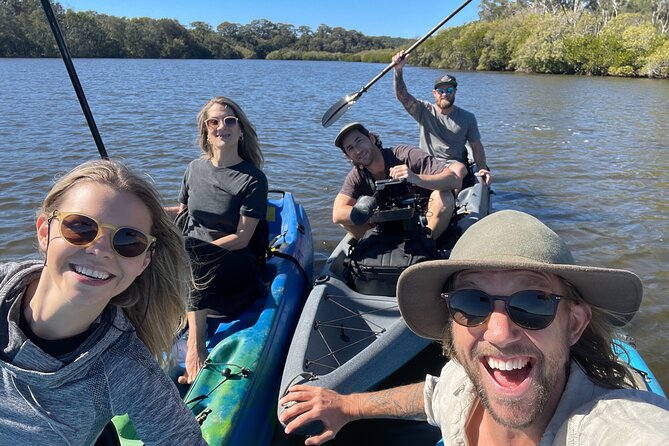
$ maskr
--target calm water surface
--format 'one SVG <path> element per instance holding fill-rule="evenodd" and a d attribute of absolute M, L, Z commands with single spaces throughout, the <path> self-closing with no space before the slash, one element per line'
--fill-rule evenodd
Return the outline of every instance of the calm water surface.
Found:
<path fill-rule="evenodd" d="M 460 84 L 456 103 L 476 113 L 494 180 L 494 209 L 519 209 L 538 216 L 567 240 L 578 261 L 635 271 L 643 279 L 645 295 L 641 310 L 627 329 L 637 340 L 638 348 L 664 386 L 669 391 L 669 352 L 666 348 L 669 325 L 669 193 L 669 118 L 669 81 L 662 81 L 465 72 L 454 72 Z M 357 119 L 382 136 L 385 145 L 417 142 L 417 127 L 392 94 L 392 74 L 385 76 L 330 129 L 321 128 L 321 115 L 344 94 L 358 90 L 383 69 L 384 65 L 325 62 L 257 61 L 78 60 L 74 62 L 109 155 L 150 173 L 167 202 L 175 202 L 185 165 L 200 153 L 196 145 L 196 113 L 208 98 L 222 93 L 238 101 L 256 125 L 265 156 L 270 187 L 291 191 L 307 210 L 311 222 L 318 260 L 322 261 L 344 233 L 330 222 L 330 206 L 349 167 L 331 141 L 342 124 Z M 34 212 L 55 178 L 84 160 L 97 158 L 97 151 L 61 60 L 0 59 L 0 260 L 34 256 Z M 428 99 L 437 70 L 408 67 L 405 76 L 410 91 L 419 98 Z"/>

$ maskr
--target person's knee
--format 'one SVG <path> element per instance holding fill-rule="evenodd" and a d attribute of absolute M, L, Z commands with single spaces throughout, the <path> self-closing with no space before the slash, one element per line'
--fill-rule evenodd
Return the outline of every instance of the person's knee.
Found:
<path fill-rule="evenodd" d="M 442 215 L 446 213 L 452 213 L 455 205 L 455 199 L 452 191 L 448 190 L 444 191 L 433 191 L 431 195 L 430 206 L 432 212 L 438 214 Z"/>
<path fill-rule="evenodd" d="M 457 173 L 460 178 L 464 178 L 467 174 L 467 166 L 463 163 L 459 161 L 455 161 L 451 164 L 450 168 L 456 173 Z"/>

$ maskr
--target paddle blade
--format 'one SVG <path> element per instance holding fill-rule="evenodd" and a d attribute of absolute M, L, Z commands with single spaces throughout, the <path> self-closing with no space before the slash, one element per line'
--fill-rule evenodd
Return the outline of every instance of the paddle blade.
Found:
<path fill-rule="evenodd" d="M 328 127 L 336 121 L 356 102 L 360 95 L 360 93 L 351 93 L 341 99 L 336 103 L 330 107 L 322 117 L 322 123 L 323 127 Z"/>

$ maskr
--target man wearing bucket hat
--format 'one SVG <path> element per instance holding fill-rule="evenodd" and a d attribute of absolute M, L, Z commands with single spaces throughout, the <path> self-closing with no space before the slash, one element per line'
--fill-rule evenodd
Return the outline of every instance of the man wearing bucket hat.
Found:
<path fill-rule="evenodd" d="M 393 56 L 394 70 L 394 87 L 396 96 L 406 109 L 419 125 L 420 148 L 440 159 L 454 164 L 454 168 L 458 169 L 463 178 L 467 172 L 468 156 L 466 142 L 470 146 L 474 160 L 479 170 L 475 173 L 482 177 L 486 184 L 490 185 L 492 178 L 487 163 L 475 115 L 455 105 L 455 101 L 458 84 L 456 78 L 449 74 L 442 74 L 435 80 L 433 92 L 434 103 L 418 100 L 408 92 L 403 76 L 403 70 L 408 57 L 403 50 Z"/>
<path fill-rule="evenodd" d="M 436 240 L 446 229 L 453 213 L 455 202 L 453 190 L 462 188 L 462 178 L 454 171 L 435 158 L 415 147 L 399 145 L 389 149 L 383 148 L 379 136 L 370 132 L 362 123 L 354 122 L 344 126 L 334 140 L 334 144 L 341 149 L 344 155 L 353 165 L 335 199 L 333 207 L 333 222 L 342 226 L 356 239 L 360 240 L 370 226 L 367 222 L 369 215 L 356 218 L 356 214 L 352 212 L 359 199 L 373 196 L 375 191 L 374 181 L 388 179 L 404 179 L 411 185 L 417 186 L 416 190 L 419 195 L 430 198 L 426 214 L 427 226 L 430 230 L 432 238 Z"/>
<path fill-rule="evenodd" d="M 423 420 L 440 427 L 445 444 L 493 445 L 640 444 L 669 444 L 669 400 L 656 394 L 635 389 L 635 374 L 617 360 L 611 346 L 614 329 L 627 323 L 638 310 L 642 296 L 641 280 L 630 271 L 577 265 L 564 241 L 536 218 L 521 212 L 507 210 L 492 214 L 469 228 L 456 244 L 449 259 L 424 262 L 408 268 L 399 279 L 397 291 L 400 310 L 408 326 L 419 336 L 442 341 L 449 360 L 438 378 L 428 375 L 425 382 L 371 393 L 344 395 L 311 386 L 294 386 L 280 402 L 298 401 L 280 416 L 288 433 L 318 418 L 323 421 L 325 432 L 308 439 L 305 444 L 315 445 L 332 438 L 347 422 L 362 418 L 401 418 Z"/>

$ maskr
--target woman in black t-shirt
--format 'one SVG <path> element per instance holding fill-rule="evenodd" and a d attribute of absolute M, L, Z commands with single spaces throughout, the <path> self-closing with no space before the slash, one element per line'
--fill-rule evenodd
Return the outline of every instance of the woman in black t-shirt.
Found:
<path fill-rule="evenodd" d="M 191 292 L 188 315 L 189 332 L 185 374 L 178 381 L 191 384 L 203 365 L 208 353 L 205 347 L 206 316 L 210 314 L 233 316 L 247 308 L 259 295 L 260 286 L 258 264 L 267 244 L 267 180 L 261 169 L 263 157 L 258 144 L 256 131 L 239 105 L 227 98 L 219 96 L 208 101 L 198 114 L 199 143 L 203 156 L 191 162 L 186 170 L 179 198 L 180 207 L 171 209 L 181 212 L 188 211 L 188 216 L 184 231 L 186 238 L 186 247 L 190 254 L 196 286 Z"/>

